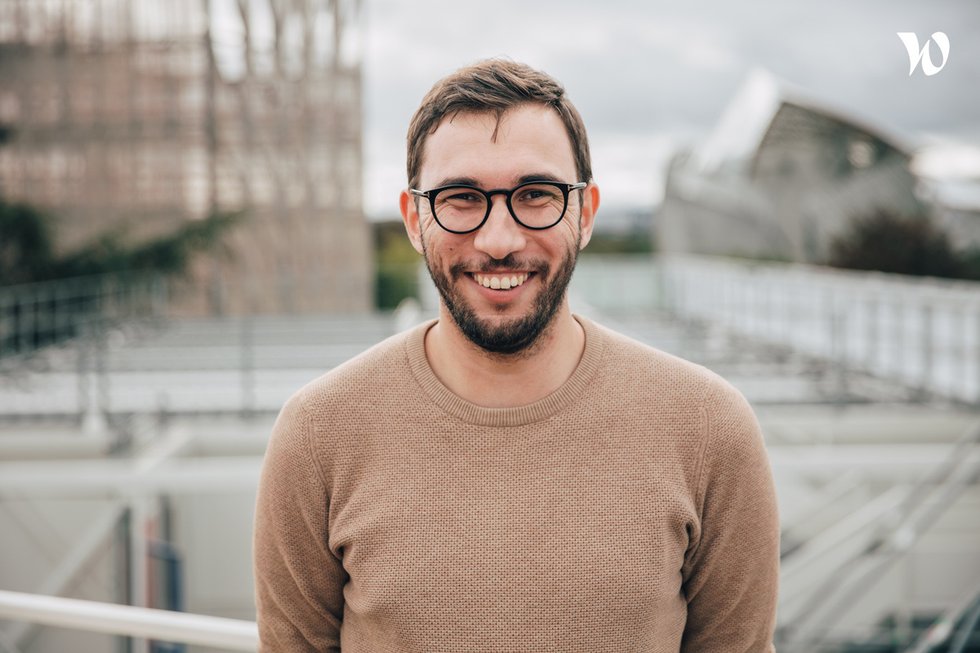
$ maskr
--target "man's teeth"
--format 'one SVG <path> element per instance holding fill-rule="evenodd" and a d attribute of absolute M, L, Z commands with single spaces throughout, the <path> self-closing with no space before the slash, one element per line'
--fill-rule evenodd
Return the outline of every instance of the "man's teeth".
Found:
<path fill-rule="evenodd" d="M 522 285 L 527 279 L 529 275 L 524 274 L 508 276 L 492 275 L 486 275 L 474 274 L 474 277 L 477 282 L 485 287 L 493 289 L 501 289 L 505 290 Z"/>

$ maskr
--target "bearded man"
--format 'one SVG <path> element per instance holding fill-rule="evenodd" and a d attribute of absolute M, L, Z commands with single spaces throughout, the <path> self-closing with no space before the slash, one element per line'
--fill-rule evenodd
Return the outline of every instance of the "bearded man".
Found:
<path fill-rule="evenodd" d="M 254 545 L 258 619 L 263 651 L 425 652 L 448 651 L 691 652 L 771 651 L 775 614 L 779 535 L 772 478 L 758 423 L 744 398 L 718 375 L 632 340 L 570 311 L 566 291 L 579 251 L 589 243 L 601 196 L 592 176 L 587 136 L 581 117 L 554 78 L 521 64 L 491 59 L 462 69 L 438 82 L 422 101 L 408 132 L 408 185 L 399 198 L 407 235 L 424 259 L 441 297 L 438 318 L 390 338 L 309 384 L 289 400 L 277 421 L 265 459 L 257 504 Z"/>

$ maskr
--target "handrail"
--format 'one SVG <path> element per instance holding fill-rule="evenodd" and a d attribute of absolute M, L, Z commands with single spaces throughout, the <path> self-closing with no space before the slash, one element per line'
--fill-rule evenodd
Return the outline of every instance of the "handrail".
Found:
<path fill-rule="evenodd" d="M 974 281 L 946 280 L 879 273 L 693 255 L 669 254 L 658 256 L 668 310 L 682 317 L 719 323 L 734 332 L 761 341 L 781 345 L 832 363 L 837 371 L 859 371 L 899 383 L 916 397 L 940 396 L 973 405 L 980 403 L 980 346 L 959 334 L 969 334 L 980 317 L 980 283 Z"/>
<path fill-rule="evenodd" d="M 256 622 L 137 607 L 0 590 L 0 616 L 10 619 L 89 631 L 215 647 L 226 650 L 256 652 L 259 642 Z"/>

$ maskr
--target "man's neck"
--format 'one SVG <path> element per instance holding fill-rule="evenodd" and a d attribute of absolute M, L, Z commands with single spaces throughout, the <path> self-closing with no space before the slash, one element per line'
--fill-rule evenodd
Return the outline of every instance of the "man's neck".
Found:
<path fill-rule="evenodd" d="M 566 302 L 555 315 L 553 321 L 528 352 L 512 355 L 489 354 L 467 339 L 455 324 L 445 308 L 441 306 L 439 321 L 426 333 L 425 344 L 426 357 L 436 376 L 450 390 L 465 400 L 484 407 L 503 408 L 527 405 L 543 398 L 555 391 L 571 376 L 578 364 L 584 351 L 585 337 L 583 328 L 572 316 Z"/>

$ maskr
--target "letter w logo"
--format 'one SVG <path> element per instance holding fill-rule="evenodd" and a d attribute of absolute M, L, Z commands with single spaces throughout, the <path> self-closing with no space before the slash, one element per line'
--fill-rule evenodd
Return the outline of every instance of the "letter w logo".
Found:
<path fill-rule="evenodd" d="M 910 64 L 909 77 L 913 74 L 916 67 L 920 62 L 923 71 L 926 76 L 931 76 L 936 74 L 944 68 L 947 62 L 950 46 L 949 40 L 945 32 L 935 32 L 931 35 L 932 40 L 927 40 L 920 50 L 917 34 L 911 32 L 900 32 L 896 35 L 901 39 L 908 52 Z M 931 56 L 930 45 L 933 39 L 936 43 L 942 55 L 942 62 L 938 67 L 933 64 Z"/>

